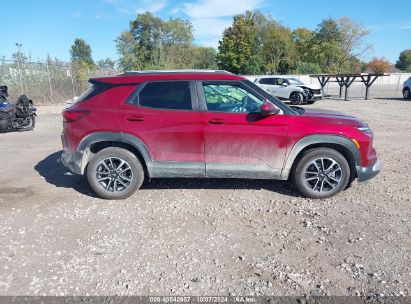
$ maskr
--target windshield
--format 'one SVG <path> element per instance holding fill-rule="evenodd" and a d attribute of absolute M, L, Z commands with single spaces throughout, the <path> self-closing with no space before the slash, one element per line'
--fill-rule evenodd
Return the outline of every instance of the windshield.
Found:
<path fill-rule="evenodd" d="M 292 85 L 303 85 L 304 83 L 299 80 L 295 78 L 289 78 L 288 80 L 291 86 Z"/>

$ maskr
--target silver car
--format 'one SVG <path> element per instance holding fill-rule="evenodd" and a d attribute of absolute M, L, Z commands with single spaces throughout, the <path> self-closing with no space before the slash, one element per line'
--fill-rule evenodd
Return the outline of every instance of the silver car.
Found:
<path fill-rule="evenodd" d="M 286 76 L 277 76 L 272 75 L 268 76 L 263 76 L 255 78 L 255 83 L 262 88 L 272 95 L 278 98 L 286 100 L 290 100 L 291 104 L 296 105 L 302 104 L 303 102 L 311 104 L 318 100 L 322 98 L 321 89 L 318 85 L 305 84 L 297 78 Z"/>
<path fill-rule="evenodd" d="M 404 82 L 403 87 L 403 95 L 404 99 L 411 99 L 411 77 L 410 77 Z"/>

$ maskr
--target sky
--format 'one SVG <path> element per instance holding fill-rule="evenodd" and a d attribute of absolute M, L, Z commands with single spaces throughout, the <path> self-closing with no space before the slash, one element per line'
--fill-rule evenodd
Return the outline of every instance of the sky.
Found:
<path fill-rule="evenodd" d="M 13 53 L 17 51 L 16 43 L 22 44 L 21 50 L 25 53 L 31 53 L 33 60 L 43 60 L 49 54 L 62 60 L 68 61 L 70 57 L 69 50 L 75 38 L 82 38 L 92 47 L 94 61 L 108 57 L 118 60 L 115 44 L 115 40 L 121 32 L 129 28 L 129 21 L 134 19 L 140 13 L 148 11 L 167 20 L 169 17 L 188 19 L 193 23 L 195 43 L 199 45 L 216 47 L 224 29 L 231 25 L 233 16 L 249 10 L 260 10 L 291 29 L 302 27 L 314 30 L 324 18 L 338 18 L 347 16 L 355 20 L 371 31 L 366 41 L 374 46 L 367 59 L 384 56 L 394 64 L 402 50 L 411 48 L 411 5 L 409 0 L 378 1 L 356 0 L 335 1 L 315 0 L 306 1 L 302 0 L 285 1 L 279 0 L 138 0 L 0 0 L 0 58 L 11 59 Z"/>

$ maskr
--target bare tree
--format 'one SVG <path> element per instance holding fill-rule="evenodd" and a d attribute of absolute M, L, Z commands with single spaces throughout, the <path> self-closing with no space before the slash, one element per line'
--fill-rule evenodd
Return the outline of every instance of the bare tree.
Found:
<path fill-rule="evenodd" d="M 372 50 L 372 45 L 366 43 L 364 38 L 370 33 L 365 27 L 358 23 L 348 17 L 344 17 L 336 20 L 338 28 L 339 36 L 338 40 L 341 48 L 341 53 L 338 59 L 338 69 L 341 73 L 346 64 L 350 62 L 352 58 L 364 59 Z"/>

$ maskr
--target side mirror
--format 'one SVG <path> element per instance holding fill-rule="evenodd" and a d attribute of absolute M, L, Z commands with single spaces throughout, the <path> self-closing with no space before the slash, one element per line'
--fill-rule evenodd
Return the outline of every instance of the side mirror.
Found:
<path fill-rule="evenodd" d="M 261 116 L 266 117 L 273 115 L 275 115 L 279 113 L 280 111 L 280 109 L 275 106 L 275 105 L 270 102 L 266 100 L 265 100 L 261 106 Z"/>

